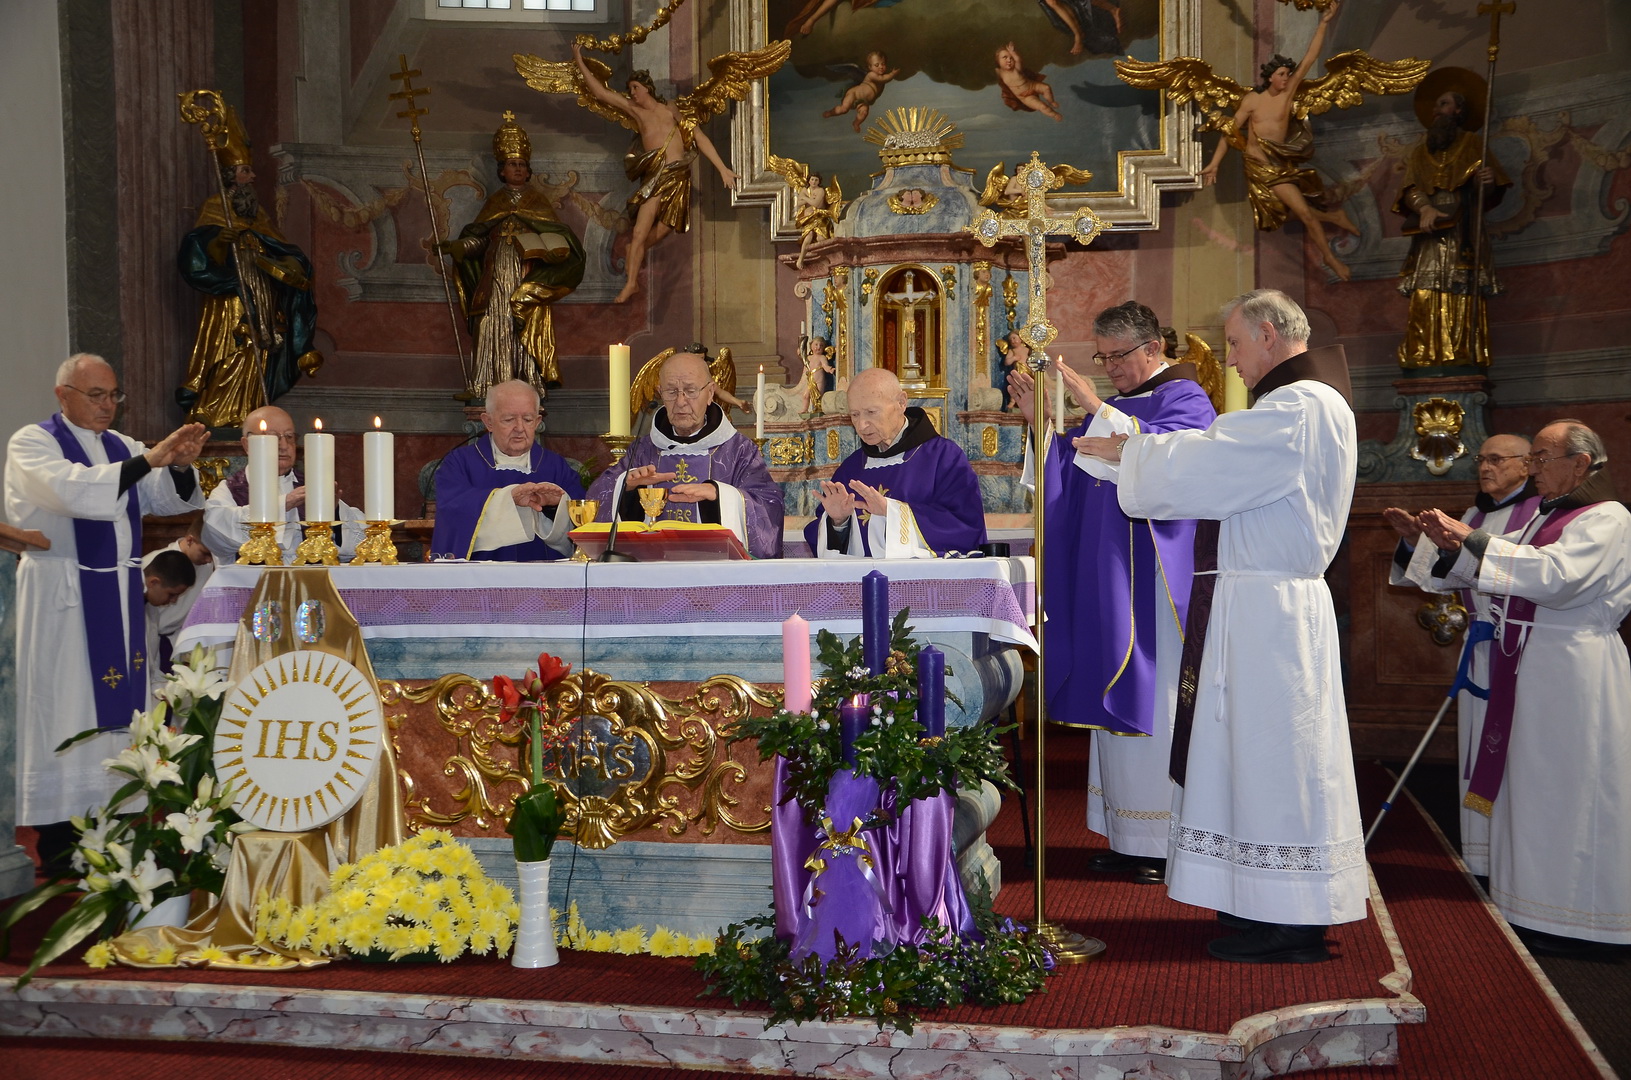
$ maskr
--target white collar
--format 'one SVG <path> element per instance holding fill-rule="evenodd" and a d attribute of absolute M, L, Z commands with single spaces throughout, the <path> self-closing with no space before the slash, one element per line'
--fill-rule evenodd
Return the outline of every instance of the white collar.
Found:
<path fill-rule="evenodd" d="M 661 455 L 677 455 L 704 454 L 722 445 L 737 434 L 735 427 L 725 417 L 714 430 L 701 438 L 688 442 L 682 442 L 670 437 L 654 424 L 648 436 Z"/>

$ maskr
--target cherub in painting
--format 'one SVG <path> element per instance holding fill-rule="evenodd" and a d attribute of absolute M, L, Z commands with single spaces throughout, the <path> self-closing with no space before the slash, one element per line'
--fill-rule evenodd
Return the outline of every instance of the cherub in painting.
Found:
<path fill-rule="evenodd" d="M 1016 111 L 1030 110 L 1040 112 L 1057 121 L 1062 121 L 1052 89 L 1048 86 L 1044 75 L 1026 68 L 1012 41 L 996 50 L 996 71 L 1004 103 Z"/>
<path fill-rule="evenodd" d="M 889 70 L 886 55 L 880 51 L 871 51 L 865 57 L 866 67 L 864 72 L 850 65 L 842 65 L 843 69 L 857 72 L 861 79 L 845 91 L 841 104 L 835 108 L 823 112 L 823 117 L 831 117 L 847 113 L 854 109 L 855 114 L 852 126 L 855 131 L 859 132 L 869 112 L 870 106 L 876 102 L 886 84 L 894 79 L 899 73 L 898 69 Z"/>

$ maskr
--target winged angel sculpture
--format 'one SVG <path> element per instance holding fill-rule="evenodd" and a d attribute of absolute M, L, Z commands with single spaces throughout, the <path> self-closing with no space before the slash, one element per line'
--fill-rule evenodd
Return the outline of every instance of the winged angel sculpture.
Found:
<path fill-rule="evenodd" d="M 1307 166 L 1315 148 L 1308 116 L 1362 104 L 1365 94 L 1402 94 L 1412 91 L 1429 70 L 1431 62 L 1412 58 L 1396 61 L 1380 61 L 1357 49 L 1326 59 L 1324 77 L 1304 80 L 1324 42 L 1326 31 L 1341 5 L 1333 2 L 1325 12 L 1301 62 L 1277 55 L 1261 67 L 1261 83 L 1252 90 L 1214 72 L 1204 60 L 1187 56 L 1161 62 L 1116 61 L 1119 78 L 1137 88 L 1164 90 L 1174 102 L 1194 101 L 1206 119 L 1200 129 L 1216 129 L 1224 134 L 1201 176 L 1203 184 L 1215 183 L 1220 163 L 1231 145 L 1241 149 L 1256 228 L 1273 232 L 1290 214 L 1303 223 L 1327 267 L 1341 280 L 1349 280 L 1351 271 L 1334 254 L 1325 233 L 1326 224 L 1351 233 L 1359 231 L 1340 207 L 1327 208 L 1324 188 L 1315 170 Z"/>
<path fill-rule="evenodd" d="M 699 354 L 707 364 L 714 390 L 714 399 L 725 406 L 746 410 L 746 403 L 735 396 L 736 372 L 730 347 L 721 347 L 718 357 L 709 357 L 706 346 L 695 344 L 683 350 L 672 347 L 665 349 L 654 356 L 643 365 L 633 379 L 629 397 L 631 417 L 636 416 L 647 406 L 658 399 L 658 387 L 663 363 L 678 351 Z"/>
<path fill-rule="evenodd" d="M 629 76 L 626 95 L 609 88 L 610 68 L 596 59 L 583 57 L 581 44 L 573 44 L 573 61 L 548 61 L 525 53 L 512 56 L 517 70 L 529 86 L 541 92 L 575 94 L 580 105 L 635 132 L 635 139 L 625 158 L 626 175 L 639 186 L 627 202 L 633 225 L 627 257 L 627 281 L 616 302 L 626 301 L 638 291 L 638 276 L 648 250 L 672 232 L 688 230 L 692 166 L 699 153 L 715 167 L 727 188 L 734 187 L 737 177 L 699 126 L 748 94 L 753 81 L 778 71 L 790 54 L 791 42 L 783 40 L 754 51 L 722 54 L 709 61 L 711 77 L 671 103 L 659 95 L 649 73 L 639 69 Z"/>
<path fill-rule="evenodd" d="M 768 159 L 769 168 L 783 177 L 794 195 L 795 202 L 794 211 L 795 223 L 801 232 L 801 241 L 796 263 L 797 268 L 802 269 L 808 248 L 816 241 L 831 239 L 845 203 L 837 175 L 823 187 L 821 175 L 800 162 L 771 153 Z"/>
<path fill-rule="evenodd" d="M 1027 195 L 1018 178 L 1018 169 L 1013 177 L 1006 174 L 1004 162 L 998 161 L 988 173 L 979 201 L 980 205 L 992 208 L 1005 217 L 1025 217 L 1028 213 Z M 1091 171 L 1079 169 L 1063 164 L 1052 166 L 1050 170 L 1065 185 L 1083 185 L 1089 183 L 1093 176 Z"/>

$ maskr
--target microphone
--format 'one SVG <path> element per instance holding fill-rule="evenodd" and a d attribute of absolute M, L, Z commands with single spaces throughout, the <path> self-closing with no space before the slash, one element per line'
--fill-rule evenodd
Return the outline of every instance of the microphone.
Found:
<path fill-rule="evenodd" d="M 597 561 L 604 563 L 618 563 L 639 561 L 635 556 L 615 550 L 621 518 L 621 506 L 627 475 L 627 469 L 618 478 L 611 493 L 612 509 L 607 545 Z"/>

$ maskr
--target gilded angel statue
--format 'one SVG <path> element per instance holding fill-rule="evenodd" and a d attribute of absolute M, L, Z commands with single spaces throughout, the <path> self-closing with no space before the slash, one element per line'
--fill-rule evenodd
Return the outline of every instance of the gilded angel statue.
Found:
<path fill-rule="evenodd" d="M 670 356 L 680 351 L 697 354 L 706 362 L 714 390 L 713 399 L 728 408 L 733 407 L 747 412 L 746 404 L 734 395 L 736 384 L 736 372 L 730 347 L 721 347 L 717 357 L 710 357 L 706 346 L 694 343 L 683 350 L 671 346 L 656 354 L 641 367 L 633 379 L 629 397 L 631 416 L 637 416 L 649 404 L 658 399 L 658 386 L 662 365 Z"/>
<path fill-rule="evenodd" d="M 807 165 L 772 153 L 768 161 L 770 169 L 782 176 L 794 194 L 795 204 L 795 221 L 802 235 L 795 267 L 802 269 L 809 246 L 814 242 L 831 238 L 845 204 L 837 176 L 824 187 L 820 173 L 810 170 Z"/>
<path fill-rule="evenodd" d="M 999 161 L 988 173 L 979 201 L 980 205 L 992 208 L 1006 217 L 1024 217 L 1028 214 L 1027 195 L 1018 178 L 1018 169 L 1012 177 L 1005 172 L 1005 162 Z M 1060 163 L 1051 167 L 1050 171 L 1066 185 L 1083 185 L 1092 180 L 1092 171 L 1079 169 Z"/>
<path fill-rule="evenodd" d="M 1341 280 L 1348 280 L 1352 273 L 1334 254 L 1325 233 L 1326 224 L 1351 233 L 1359 231 L 1340 206 L 1327 208 L 1324 188 L 1315 170 L 1306 166 L 1315 151 L 1308 116 L 1362 104 L 1365 95 L 1410 93 L 1431 68 L 1428 60 L 1381 61 L 1357 49 L 1326 59 L 1324 77 L 1305 79 L 1342 4 L 1337 0 L 1324 10 L 1317 29 L 1300 63 L 1278 54 L 1261 67 L 1261 84 L 1250 90 L 1214 72 L 1205 61 L 1188 56 L 1154 63 L 1127 59 L 1116 61 L 1118 77 L 1134 87 L 1164 90 L 1174 102 L 1195 101 L 1207 120 L 1202 126 L 1224 133 L 1201 177 L 1203 184 L 1215 183 L 1220 164 L 1230 144 L 1241 148 L 1256 228 L 1267 232 L 1279 228 L 1290 214 L 1302 222 L 1326 266 Z"/>
<path fill-rule="evenodd" d="M 638 291 L 638 276 L 648 251 L 671 232 L 688 230 L 691 168 L 699 153 L 715 167 L 727 189 L 734 187 L 737 179 L 700 126 L 706 121 L 748 95 L 752 82 L 776 72 L 790 55 L 791 41 L 778 41 L 756 51 L 722 54 L 709 61 L 711 77 L 671 104 L 658 94 L 649 72 L 635 70 L 628 78 L 626 95 L 609 88 L 610 69 L 601 62 L 583 56 L 581 44 L 573 43 L 573 61 L 548 61 L 526 54 L 513 54 L 516 69 L 529 86 L 544 93 L 574 93 L 580 105 L 635 132 L 635 141 L 624 161 L 629 179 L 639 185 L 627 204 L 633 224 L 627 258 L 627 281 L 616 302 L 626 301 Z"/>

